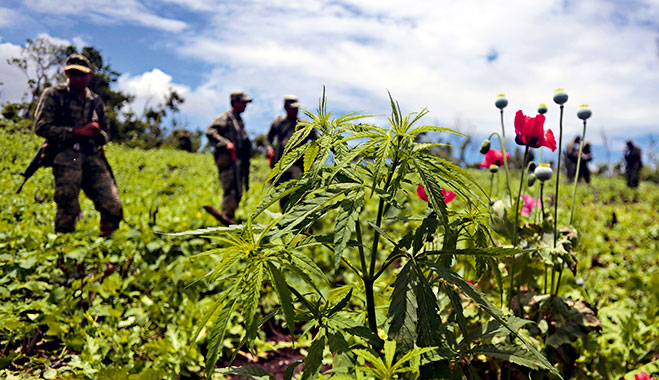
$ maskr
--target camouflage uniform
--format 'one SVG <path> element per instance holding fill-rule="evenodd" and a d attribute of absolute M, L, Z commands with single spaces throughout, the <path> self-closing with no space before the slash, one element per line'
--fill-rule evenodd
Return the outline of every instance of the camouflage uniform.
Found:
<path fill-rule="evenodd" d="M 117 187 L 103 152 L 98 148 L 109 141 L 107 122 L 101 98 L 86 87 L 84 97 L 79 97 L 75 90 L 68 84 L 59 84 L 44 91 L 37 107 L 33 131 L 38 135 L 46 138 L 49 148 L 55 151 L 52 166 L 55 183 L 54 199 L 57 205 L 55 232 L 74 232 L 76 220 L 80 213 L 79 194 L 81 189 L 90 198 L 101 215 L 100 228 L 102 233 L 108 234 L 117 229 L 123 217 L 122 208 Z M 73 135 L 73 130 L 81 127 L 91 121 L 97 122 L 101 128 L 101 132 L 93 138 L 85 138 Z"/>
<path fill-rule="evenodd" d="M 231 109 L 217 116 L 205 132 L 211 145 L 215 146 L 214 155 L 215 162 L 218 168 L 219 176 L 223 191 L 222 210 L 228 217 L 233 218 L 243 193 L 243 185 L 247 184 L 251 152 L 251 143 L 245 130 L 244 123 L 238 111 Z M 226 148 L 228 143 L 233 143 L 236 150 L 236 161 L 232 160 L 230 153 Z"/>
<path fill-rule="evenodd" d="M 282 115 L 276 117 L 271 124 L 271 126 L 266 138 L 265 144 L 267 149 L 273 149 L 274 155 L 271 165 L 272 167 L 281 159 L 289 141 L 295 132 L 297 124 L 305 121 L 299 118 L 294 119 L 290 119 L 286 116 Z M 283 183 L 292 179 L 301 177 L 304 172 L 304 163 L 303 159 L 298 159 L 280 178 L 279 183 Z M 296 96 L 289 95 L 284 98 L 284 108 L 298 108 L 299 104 Z M 303 143 L 302 144 L 318 139 L 315 130 L 311 130 L 311 131 Z M 280 201 L 280 208 L 284 210 L 289 197 L 283 197 Z"/>

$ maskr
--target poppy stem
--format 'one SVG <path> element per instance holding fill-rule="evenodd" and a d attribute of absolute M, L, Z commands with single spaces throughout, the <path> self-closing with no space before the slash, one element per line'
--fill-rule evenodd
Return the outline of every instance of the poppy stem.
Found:
<path fill-rule="evenodd" d="M 524 182 L 524 179 L 526 170 L 522 163 L 522 170 L 519 189 L 517 198 L 515 204 L 515 220 L 513 232 L 513 247 L 517 247 L 517 234 L 519 218 L 519 209 L 520 199 Z M 510 298 L 512 302 L 513 287 L 514 285 L 515 263 L 515 257 L 513 254 L 512 259 L 511 269 L 510 292 Z M 526 161 L 529 149 L 528 144 L 525 148 L 523 162 Z"/>
<path fill-rule="evenodd" d="M 510 178 L 508 161 L 506 155 L 506 146 L 505 131 L 503 113 L 503 108 L 500 111 L 500 116 L 502 131 L 502 137 L 500 137 L 500 143 L 502 151 L 503 156 L 504 168 L 505 166 L 507 184 L 509 196 L 511 197 L 511 203 L 512 201 L 512 193 L 510 185 Z"/>
<path fill-rule="evenodd" d="M 560 177 L 562 144 L 563 126 L 563 121 L 564 105 L 560 105 L 559 132 L 558 155 L 557 167 L 556 176 L 555 195 L 554 202 L 554 231 L 553 248 L 555 249 L 557 245 L 558 232 L 557 227 L 558 220 L 557 213 L 559 197 Z M 554 284 L 555 272 L 555 265 L 552 269 L 552 289 Z"/>
<path fill-rule="evenodd" d="M 490 182 L 490 189 L 488 209 L 491 209 L 491 205 L 493 196 L 493 186 L 494 174 L 496 173 L 491 173 Z"/>

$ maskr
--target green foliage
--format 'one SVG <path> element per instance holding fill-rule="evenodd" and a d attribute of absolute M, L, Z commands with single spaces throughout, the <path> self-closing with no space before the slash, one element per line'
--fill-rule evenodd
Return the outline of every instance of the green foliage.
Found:
<path fill-rule="evenodd" d="M 574 227 L 561 236 L 558 250 L 546 250 L 548 218 L 521 218 L 518 248 L 511 248 L 508 235 L 494 230 L 485 195 L 470 182 L 488 183 L 489 173 L 462 170 L 426 154 L 427 146 L 417 143 L 411 131 L 422 127 L 414 116 L 391 115 L 396 126 L 366 126 L 357 114 L 333 119 L 324 111 L 309 126 L 324 131 L 322 143 L 289 154 L 306 158 L 306 175 L 272 189 L 266 182 L 268 168 L 264 160 L 253 160 L 252 185 L 237 212 L 238 226 L 216 228 L 216 221 L 202 211 L 202 205 L 219 203 L 221 192 L 212 156 L 165 149 L 144 151 L 110 143 L 106 151 L 118 181 L 126 220 L 111 239 L 98 237 L 98 215 L 90 201 L 81 195 L 83 214 L 75 234 L 53 235 L 52 177 L 48 170 L 38 171 L 19 196 L 13 193 L 23 178 L 19 175 L 41 142 L 29 133 L 29 120 L 3 121 L 0 136 L 2 179 L 0 208 L 0 378 L 129 378 L 224 378 L 230 373 L 257 378 L 372 378 L 385 374 L 406 378 L 516 377 L 555 378 L 550 372 L 577 379 L 631 378 L 642 370 L 657 377 L 659 293 L 659 233 L 653 206 L 659 202 L 657 187 L 646 183 L 631 193 L 622 180 L 594 178 L 592 188 L 578 189 Z M 574 259 L 574 270 L 564 272 L 560 296 L 543 293 L 544 264 Z M 522 289 L 511 310 L 499 303 L 512 255 L 524 269 L 515 276 Z M 415 195 L 418 182 L 424 183 L 431 202 L 425 203 Z M 441 187 L 460 194 L 451 204 L 444 204 Z M 292 199 L 289 209 L 280 214 L 277 200 L 286 194 Z M 388 144 L 389 160 L 377 155 Z M 283 361 L 283 350 L 297 354 Z M 502 202 L 502 210 L 509 214 L 510 204 Z"/>

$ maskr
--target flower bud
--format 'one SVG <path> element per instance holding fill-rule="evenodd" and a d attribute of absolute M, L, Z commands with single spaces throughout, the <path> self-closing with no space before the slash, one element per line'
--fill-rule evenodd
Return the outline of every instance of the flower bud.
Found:
<path fill-rule="evenodd" d="M 582 104 L 577 113 L 578 118 L 579 118 L 585 121 L 586 120 L 592 115 L 592 112 L 587 104 L 584 104 L 583 106 Z"/>
<path fill-rule="evenodd" d="M 553 171 L 549 164 L 542 163 L 537 167 L 535 168 L 534 172 L 534 176 L 543 183 L 551 178 L 553 174 Z"/>
<path fill-rule="evenodd" d="M 495 106 L 500 109 L 502 109 L 506 107 L 508 103 L 508 101 L 504 94 L 499 94 L 501 95 L 498 95 L 495 101 Z"/>
<path fill-rule="evenodd" d="M 562 105 L 567 102 L 568 98 L 568 94 L 566 92 L 563 88 L 560 88 L 556 90 L 554 94 L 553 99 L 556 104 Z"/>
<path fill-rule="evenodd" d="M 548 110 L 546 104 L 540 104 L 537 112 L 544 115 L 547 111 Z"/>
<path fill-rule="evenodd" d="M 535 162 L 533 161 L 531 161 L 528 166 L 528 170 L 529 172 L 533 172 L 537 166 Z"/>
<path fill-rule="evenodd" d="M 497 173 L 499 169 L 499 167 L 497 165 L 493 164 L 491 166 L 490 164 L 489 171 L 492 173 Z"/>
<path fill-rule="evenodd" d="M 490 149 L 490 141 L 491 140 L 487 139 L 485 140 L 484 140 L 481 146 L 480 151 L 481 154 L 486 154 Z"/>
<path fill-rule="evenodd" d="M 579 286 L 583 286 L 584 284 L 584 280 L 581 278 L 580 278 L 576 280 L 576 285 Z"/>
<path fill-rule="evenodd" d="M 528 177 L 528 182 L 527 182 L 529 187 L 532 187 L 536 180 L 536 177 L 534 173 L 531 173 Z"/>

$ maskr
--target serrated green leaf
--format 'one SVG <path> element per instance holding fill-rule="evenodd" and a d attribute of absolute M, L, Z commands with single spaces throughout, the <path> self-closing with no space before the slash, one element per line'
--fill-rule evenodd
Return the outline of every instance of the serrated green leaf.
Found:
<path fill-rule="evenodd" d="M 400 350 L 405 352 L 410 350 L 414 347 L 417 337 L 417 325 L 418 319 L 417 312 L 418 306 L 415 291 L 419 281 L 417 274 L 413 267 L 413 263 L 410 260 L 401 270 L 395 280 L 388 312 L 389 326 L 388 338 L 396 341 Z"/>
<path fill-rule="evenodd" d="M 535 354 L 527 350 L 520 346 L 515 346 L 508 343 L 504 343 L 502 342 L 495 345 L 487 344 L 478 346 L 472 349 L 473 354 L 482 354 L 504 360 L 533 369 L 549 369 L 539 361 Z"/>
<path fill-rule="evenodd" d="M 309 171 L 316 158 L 317 154 L 319 150 L 319 146 L 317 142 L 313 141 L 308 144 L 308 148 L 304 154 L 304 171 L 305 173 Z"/>
<path fill-rule="evenodd" d="M 224 368 L 217 371 L 220 373 L 224 373 L 239 376 L 249 377 L 256 380 L 276 380 L 276 378 L 268 373 L 263 369 L 254 365 L 244 365 L 246 366 Z"/>
<path fill-rule="evenodd" d="M 355 229 L 355 223 L 357 222 L 363 206 L 364 196 L 363 188 L 359 188 L 358 190 L 350 192 L 347 195 L 339 205 L 334 232 L 334 249 L 335 253 L 334 258 L 334 262 L 335 268 L 338 268 L 345 248 L 352 235 L 352 233 Z"/>
<path fill-rule="evenodd" d="M 325 335 L 319 335 L 311 344 L 309 349 L 308 354 L 304 361 L 304 365 L 302 378 L 303 380 L 311 378 L 317 374 L 321 365 L 323 356 L 323 352 L 325 347 L 325 342 L 326 338 Z"/>
<path fill-rule="evenodd" d="M 282 308 L 292 341 L 295 341 L 295 313 L 289 287 L 281 273 L 272 263 L 268 262 L 268 268 L 273 285 L 279 297 L 281 308 Z"/>
<path fill-rule="evenodd" d="M 234 298 L 229 298 L 228 305 L 220 311 L 216 320 L 210 332 L 208 351 L 206 358 L 206 379 L 210 380 L 219 356 L 219 351 L 223 344 L 224 336 L 231 315 L 239 297 L 232 297 Z"/>

